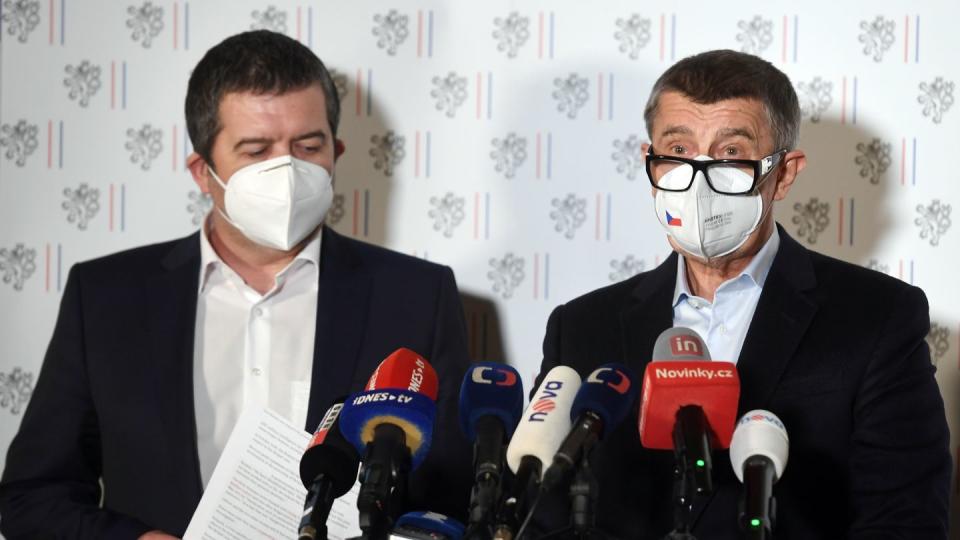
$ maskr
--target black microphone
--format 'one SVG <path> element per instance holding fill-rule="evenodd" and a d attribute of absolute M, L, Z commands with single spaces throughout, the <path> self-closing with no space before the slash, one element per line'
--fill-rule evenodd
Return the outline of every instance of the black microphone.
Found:
<path fill-rule="evenodd" d="M 474 443 L 474 463 L 475 479 L 470 501 L 467 537 L 491 537 L 492 517 L 502 493 L 502 476 L 506 445 L 517 425 L 523 410 L 523 390 L 519 372 L 507 365 L 489 362 L 475 364 L 466 374 L 461 385 L 459 410 L 461 426 L 468 439 Z"/>
<path fill-rule="evenodd" d="M 625 365 L 613 363 L 603 365 L 595 370 L 584 380 L 575 397 L 571 408 L 570 415 L 573 425 L 567 436 L 561 444 L 543 478 L 541 485 L 542 491 L 548 491 L 568 482 L 571 473 L 589 453 L 595 443 L 621 423 L 634 403 L 638 392 L 633 374 Z"/>
<path fill-rule="evenodd" d="M 339 397 L 324 415 L 300 462 L 300 473 L 303 484 L 307 490 L 302 517 L 299 528 L 299 540 L 314 540 L 327 538 L 326 522 L 335 499 L 347 493 L 355 483 L 360 460 L 357 451 L 343 436 L 339 428 L 339 415 L 343 407 L 344 397 Z"/>
<path fill-rule="evenodd" d="M 739 522 L 741 529 L 745 531 L 747 538 L 758 540 L 769 538 L 775 525 L 775 500 L 772 494 L 773 485 L 782 475 L 787 463 L 789 448 L 789 440 L 785 427 L 777 416 L 767 410 L 754 410 L 747 413 L 740 419 L 733 435 L 730 447 L 730 458 L 735 474 L 744 485 L 744 493 L 740 505 Z"/>

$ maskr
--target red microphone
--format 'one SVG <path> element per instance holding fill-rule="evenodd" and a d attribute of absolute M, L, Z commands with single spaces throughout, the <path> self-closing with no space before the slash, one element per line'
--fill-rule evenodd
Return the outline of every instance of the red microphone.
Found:
<path fill-rule="evenodd" d="M 438 394 L 438 378 L 434 369 L 418 354 L 410 349 L 399 348 L 380 363 L 369 379 L 364 391 L 383 389 L 403 389 L 424 395 L 435 401 Z"/>
<path fill-rule="evenodd" d="M 643 384 L 639 430 L 643 446 L 652 449 L 674 449 L 673 431 L 678 411 L 685 406 L 698 406 L 703 410 L 710 428 L 710 443 L 715 448 L 729 448 L 737 417 L 740 384 L 735 365 L 730 362 L 712 360 L 704 342 L 695 331 L 683 327 L 669 328 L 659 336 L 655 344 L 652 361 L 646 367 Z"/>
<path fill-rule="evenodd" d="M 732 437 L 739 399 L 739 377 L 732 362 L 711 361 L 706 345 L 697 333 L 688 328 L 676 327 L 662 332 L 656 341 L 652 361 L 647 365 L 644 376 L 639 425 L 641 442 L 644 447 L 654 449 L 673 449 L 675 458 L 674 515 L 675 532 L 681 535 L 689 532 L 692 522 L 693 498 L 712 493 L 712 448 L 728 448 Z"/>
<path fill-rule="evenodd" d="M 341 413 L 340 428 L 344 436 L 363 457 L 360 478 L 361 487 L 357 502 L 364 537 L 379 538 L 389 531 L 399 510 L 403 507 L 409 473 L 423 462 L 429 450 L 436 410 L 435 402 L 438 391 L 438 375 L 425 359 L 412 350 L 400 348 L 383 360 L 371 376 L 364 390 L 348 398 Z"/>

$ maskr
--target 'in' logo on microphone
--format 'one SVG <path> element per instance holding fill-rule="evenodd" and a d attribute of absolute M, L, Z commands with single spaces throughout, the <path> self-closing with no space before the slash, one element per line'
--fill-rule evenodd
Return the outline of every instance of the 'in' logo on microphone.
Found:
<path fill-rule="evenodd" d="M 670 339 L 671 353 L 676 356 L 703 356 L 703 349 L 700 340 L 691 335 L 678 335 Z"/>

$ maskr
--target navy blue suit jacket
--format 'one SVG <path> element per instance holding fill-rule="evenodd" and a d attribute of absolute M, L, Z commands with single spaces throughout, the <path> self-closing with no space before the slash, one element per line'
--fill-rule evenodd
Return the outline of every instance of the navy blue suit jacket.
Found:
<path fill-rule="evenodd" d="M 200 259 L 199 232 L 181 240 L 138 248 L 73 266 L 67 281 L 57 323 L 31 400 L 8 453 L 0 491 L 0 523 L 7 538 L 133 538 L 152 528 L 182 536 L 202 494 L 193 399 L 193 354 Z M 410 481 L 409 509 L 432 510 L 457 516 L 465 515 L 471 482 L 470 451 L 456 421 L 459 386 L 468 364 L 463 310 L 451 269 L 340 236 L 324 226 L 320 262 L 315 357 L 306 429 L 313 430 L 334 398 L 361 389 L 379 362 L 398 347 L 406 347 L 423 354 L 439 374 L 438 419 L 429 456 Z"/>
<path fill-rule="evenodd" d="M 739 415 L 753 409 L 769 409 L 782 419 L 790 436 L 789 461 L 782 478 L 773 488 L 779 506 L 774 539 L 841 538 L 946 539 L 951 460 L 944 408 L 925 339 L 929 329 L 928 304 L 922 291 L 888 276 L 809 251 L 780 229 L 781 244 L 766 281 L 737 364 L 741 385 Z M 588 294 L 555 309 L 548 322 L 540 377 L 557 364 L 569 365 L 585 376 L 602 362 L 624 362 L 641 378 L 659 333 L 672 326 L 677 257 L 675 253 L 656 269 Z M 631 416 L 594 450 L 591 461 L 599 481 L 598 526 L 623 539 L 659 539 L 672 529 L 672 452 L 645 450 L 639 442 L 636 408 Z M 740 486 L 732 471 L 727 450 L 713 452 L 714 494 L 696 503 L 694 535 L 701 540 L 742 538 L 736 523 Z M 544 513 L 546 530 L 564 524 L 564 501 L 553 498 Z"/>

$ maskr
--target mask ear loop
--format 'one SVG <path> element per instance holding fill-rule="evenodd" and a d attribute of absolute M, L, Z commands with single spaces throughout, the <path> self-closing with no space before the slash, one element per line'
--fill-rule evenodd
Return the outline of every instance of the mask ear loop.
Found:
<path fill-rule="evenodd" d="M 217 211 L 228 223 L 242 232 L 243 228 L 234 221 L 226 214 L 225 209 L 221 210 L 214 201 L 213 206 Z M 221 188 L 224 190 L 224 202 L 226 197 L 227 186 L 213 170 L 208 164 L 207 169 Z"/>

